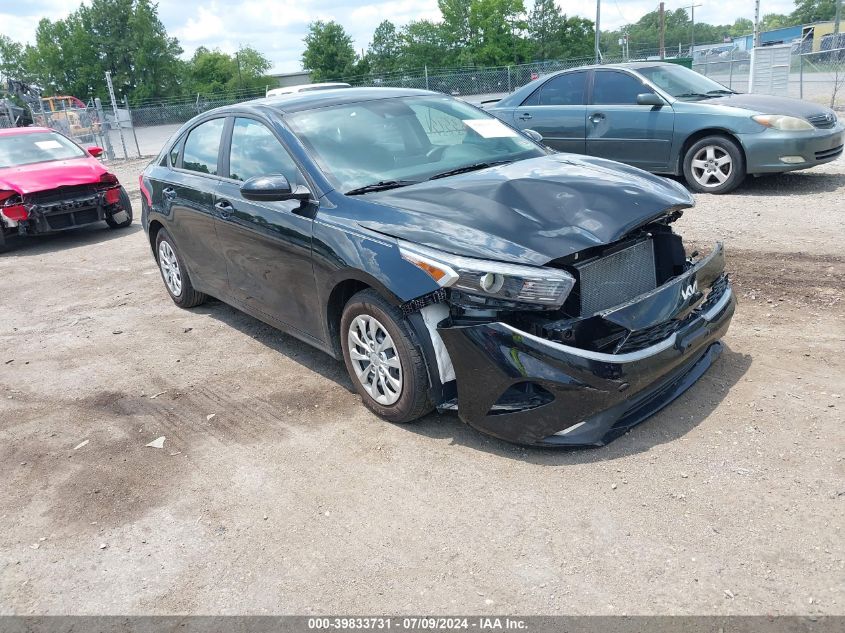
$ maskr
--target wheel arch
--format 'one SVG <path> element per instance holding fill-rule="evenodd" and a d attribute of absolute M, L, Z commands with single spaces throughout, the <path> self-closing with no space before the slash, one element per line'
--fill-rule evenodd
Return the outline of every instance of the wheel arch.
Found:
<path fill-rule="evenodd" d="M 676 173 L 680 175 L 684 174 L 684 163 L 686 155 L 692 145 L 700 140 L 709 136 L 721 136 L 727 138 L 736 144 L 742 154 L 744 164 L 747 168 L 747 157 L 745 148 L 737 135 L 726 128 L 720 127 L 708 127 L 696 131 L 685 138 L 679 150 L 676 165 Z"/>
<path fill-rule="evenodd" d="M 159 231 L 165 227 L 160 221 L 156 220 L 152 220 L 149 224 L 148 235 L 150 245 L 157 262 L 158 260 L 158 256 L 156 252 L 155 244 Z"/>

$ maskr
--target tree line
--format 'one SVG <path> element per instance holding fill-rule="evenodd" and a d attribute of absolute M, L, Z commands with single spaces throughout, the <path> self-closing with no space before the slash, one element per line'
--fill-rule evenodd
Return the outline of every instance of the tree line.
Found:
<path fill-rule="evenodd" d="M 233 55 L 203 47 L 198 48 L 189 60 L 182 59 L 183 50 L 176 38 L 169 36 L 158 15 L 157 5 L 149 0 L 93 0 L 87 5 L 82 5 L 64 19 L 53 21 L 44 18 L 38 24 L 34 43 L 23 45 L 0 33 L 0 77 L 38 86 L 45 95 L 68 94 L 84 99 L 96 96 L 107 99 L 105 72 L 111 72 L 114 89 L 118 98 L 125 95 L 134 102 L 200 93 L 256 90 L 275 81 L 265 76 L 272 65 L 263 54 L 251 47 L 243 47 Z"/>
<path fill-rule="evenodd" d="M 105 72 L 110 71 L 118 98 L 126 94 L 133 103 L 204 93 L 230 93 L 259 90 L 275 80 L 266 76 L 271 66 L 269 59 L 252 47 L 243 47 L 233 55 L 200 46 L 190 59 L 184 59 L 178 40 L 167 33 L 153 0 L 92 0 L 61 20 L 40 20 L 33 43 L 24 45 L 0 34 L 0 78 L 20 80 L 40 87 L 45 94 L 70 94 L 84 99 L 106 95 Z M 304 38 L 303 69 L 311 71 L 313 82 L 347 78 L 369 81 L 395 73 L 421 72 L 425 68 L 505 66 L 536 61 L 593 57 L 595 31 L 593 21 L 563 13 L 555 0 L 535 0 L 528 11 L 524 0 L 438 0 L 440 20 L 417 20 L 398 27 L 387 19 L 377 26 L 365 51 L 356 52 L 351 35 L 336 21 L 317 21 L 310 24 Z M 617 57 L 621 51 L 620 40 L 627 37 L 629 51 L 656 50 L 659 44 L 659 13 L 653 10 L 625 28 L 600 33 L 602 54 Z M 796 0 L 793 13 L 763 15 L 762 30 L 832 19 L 837 0 Z M 692 37 L 692 22 L 685 8 L 664 14 L 666 51 L 685 49 Z M 695 42 L 714 43 L 752 32 L 752 21 L 741 17 L 729 25 L 694 24 Z"/>

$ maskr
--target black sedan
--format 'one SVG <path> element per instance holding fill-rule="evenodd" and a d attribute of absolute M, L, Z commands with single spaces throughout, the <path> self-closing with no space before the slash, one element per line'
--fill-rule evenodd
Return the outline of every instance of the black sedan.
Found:
<path fill-rule="evenodd" d="M 688 253 L 670 226 L 694 200 L 681 185 L 608 160 L 550 152 L 523 133 L 463 101 L 426 91 L 346 88 L 269 99 L 213 110 L 184 125 L 142 174 L 143 223 L 167 289 L 176 304 L 189 309 L 212 295 L 345 361 L 354 386 L 370 409 L 394 423 L 410 422 L 433 410 L 455 410 L 472 427 L 511 442 L 547 446 L 604 444 L 660 409 L 694 383 L 717 356 L 735 306 L 719 243 L 708 254 Z"/>

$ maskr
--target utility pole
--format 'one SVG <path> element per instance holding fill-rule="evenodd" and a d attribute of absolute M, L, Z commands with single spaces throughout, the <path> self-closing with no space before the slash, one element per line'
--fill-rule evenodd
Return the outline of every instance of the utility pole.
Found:
<path fill-rule="evenodd" d="M 601 60 L 600 45 L 600 6 L 601 0 L 596 0 L 596 11 L 595 34 L 595 64 L 599 64 Z"/>
<path fill-rule="evenodd" d="M 834 27 L 834 33 L 839 35 L 840 31 L 840 25 L 842 5 L 842 0 L 837 0 L 835 16 Z M 839 43 L 835 41 L 834 46 L 835 46 Z"/>
<path fill-rule="evenodd" d="M 694 8 L 704 6 L 701 4 L 692 4 L 682 8 L 689 8 L 691 12 L 691 28 L 690 51 L 690 56 L 693 56 L 695 42 L 694 31 L 695 24 L 694 13 Z"/>
<path fill-rule="evenodd" d="M 664 2 L 660 2 L 659 7 L 659 56 L 662 61 L 665 57 L 665 17 Z"/>
<path fill-rule="evenodd" d="M 752 41 L 752 48 L 750 58 L 750 63 L 748 85 L 748 91 L 750 94 L 753 90 L 753 81 L 755 66 L 755 50 L 758 45 L 759 34 L 760 0 L 755 0 L 755 10 Z"/>

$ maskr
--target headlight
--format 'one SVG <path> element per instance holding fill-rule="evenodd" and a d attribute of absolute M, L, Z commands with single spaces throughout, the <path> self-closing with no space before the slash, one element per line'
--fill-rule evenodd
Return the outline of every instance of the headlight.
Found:
<path fill-rule="evenodd" d="M 552 268 L 517 265 L 463 257 L 400 241 L 400 253 L 403 258 L 426 272 L 442 287 L 450 287 L 477 296 L 509 302 L 523 303 L 558 308 L 564 303 L 575 283 L 575 279 L 565 271 Z"/>
<path fill-rule="evenodd" d="M 781 130 L 797 131 L 802 130 L 810 130 L 814 129 L 813 125 L 806 120 L 801 118 L 783 115 L 758 115 L 751 117 L 754 121 L 766 127 Z"/>

